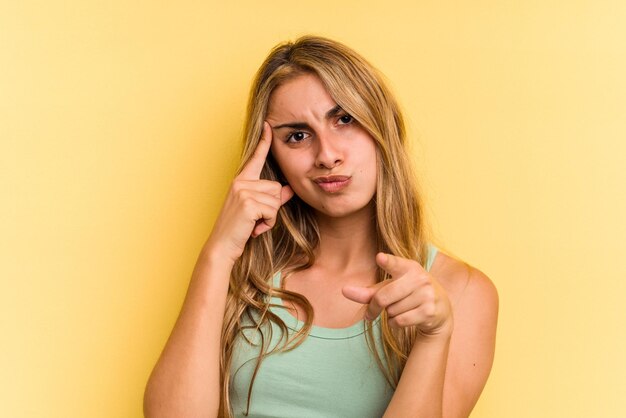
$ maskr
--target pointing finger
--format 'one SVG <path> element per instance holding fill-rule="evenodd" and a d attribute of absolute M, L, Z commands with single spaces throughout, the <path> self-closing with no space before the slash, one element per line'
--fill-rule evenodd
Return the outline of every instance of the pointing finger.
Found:
<path fill-rule="evenodd" d="M 272 138 L 272 134 L 270 126 L 267 122 L 263 122 L 263 132 L 258 144 L 252 156 L 241 171 L 240 178 L 252 180 L 259 179 L 271 146 Z"/>
<path fill-rule="evenodd" d="M 422 267 L 417 262 L 404 258 L 384 253 L 378 253 L 376 257 L 376 261 L 379 266 L 387 272 L 394 278 L 397 278 L 405 274 L 416 267 L 419 269 Z"/>

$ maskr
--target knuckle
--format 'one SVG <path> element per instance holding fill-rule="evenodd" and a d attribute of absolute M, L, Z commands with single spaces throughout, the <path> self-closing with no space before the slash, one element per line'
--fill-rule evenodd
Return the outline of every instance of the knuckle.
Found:
<path fill-rule="evenodd" d="M 279 182 L 273 181 L 271 183 L 271 194 L 280 196 L 281 190 L 282 190 L 282 186 Z"/>
<path fill-rule="evenodd" d="M 411 272 L 406 275 L 406 282 L 409 283 L 413 286 L 419 286 L 423 284 L 420 278 L 417 274 Z"/>
<path fill-rule="evenodd" d="M 389 303 L 389 298 L 383 293 L 379 292 L 374 295 L 372 299 L 374 303 L 381 307 L 386 307 Z"/>
<path fill-rule="evenodd" d="M 436 296 L 435 294 L 435 290 L 432 285 L 428 285 L 430 286 L 426 286 L 424 290 L 425 297 L 430 301 L 434 301 Z"/>
<path fill-rule="evenodd" d="M 417 272 L 414 276 L 414 280 L 420 284 L 429 283 L 428 273 Z"/>
<path fill-rule="evenodd" d="M 398 327 L 405 327 L 409 325 L 409 317 L 408 319 L 407 315 L 400 315 L 402 316 L 394 317 L 393 319 Z"/>
<path fill-rule="evenodd" d="M 252 199 L 243 197 L 241 203 L 242 208 L 247 212 L 257 211 L 257 207 L 256 202 Z"/>
<path fill-rule="evenodd" d="M 430 333 L 434 327 L 432 321 L 426 321 L 421 324 L 420 323 L 420 328 L 423 332 Z"/>
<path fill-rule="evenodd" d="M 240 188 L 236 193 L 239 199 L 240 199 L 243 201 L 248 201 L 252 200 L 250 191 L 242 188 Z"/>
<path fill-rule="evenodd" d="M 231 189 L 234 192 L 232 193 L 237 193 L 241 191 L 242 189 L 242 181 L 239 179 L 237 178 L 232 182 Z"/>
<path fill-rule="evenodd" d="M 406 317 L 402 316 L 399 316 L 393 319 L 395 320 L 397 326 L 402 327 L 406 325 Z"/>
<path fill-rule="evenodd" d="M 429 318 L 431 318 L 435 316 L 436 312 L 436 306 L 434 302 L 429 302 L 425 304 L 424 305 L 424 314 Z"/>

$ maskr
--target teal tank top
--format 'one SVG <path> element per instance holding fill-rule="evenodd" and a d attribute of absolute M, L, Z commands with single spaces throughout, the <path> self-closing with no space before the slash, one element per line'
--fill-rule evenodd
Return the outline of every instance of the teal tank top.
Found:
<path fill-rule="evenodd" d="M 313 326 L 307 338 L 296 349 L 286 352 L 276 352 L 268 356 L 262 361 L 253 386 L 248 417 L 260 418 L 279 417 L 327 418 L 332 417 L 353 418 L 381 417 L 389 404 L 393 392 L 367 345 L 364 320 L 346 328 L 328 328 Z M 243 330 L 236 340 L 233 353 L 229 394 L 235 418 L 244 417 L 247 409 L 248 392 L 259 352 L 260 337 L 257 330 Z M 272 296 L 271 303 L 277 305 L 269 308 L 284 321 L 291 333 L 299 330 L 304 324 L 282 308 L 282 299 Z M 371 323 L 378 352 L 383 356 L 379 317 Z M 282 344 L 280 328 L 271 322 L 272 334 L 269 344 L 270 349 Z M 430 244 L 428 258 L 425 269 L 430 270 L 438 249 Z M 280 271 L 272 279 L 274 288 L 280 288 Z M 270 331 L 265 328 L 263 335 L 268 336 Z M 242 334 L 255 345 L 248 343 Z"/>

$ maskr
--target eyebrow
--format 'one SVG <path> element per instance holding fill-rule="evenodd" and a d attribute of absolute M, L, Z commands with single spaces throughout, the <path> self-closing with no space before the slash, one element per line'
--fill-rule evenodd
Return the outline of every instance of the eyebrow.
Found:
<path fill-rule="evenodd" d="M 290 128 L 295 129 L 310 129 L 310 124 L 303 122 L 291 122 L 272 127 L 272 129 Z M 330 119 L 332 118 L 342 111 L 341 105 L 337 105 L 325 113 L 325 119 Z"/>

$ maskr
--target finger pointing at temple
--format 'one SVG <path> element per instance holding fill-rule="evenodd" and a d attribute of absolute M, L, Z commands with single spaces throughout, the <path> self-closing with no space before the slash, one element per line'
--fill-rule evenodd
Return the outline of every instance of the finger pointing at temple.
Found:
<path fill-rule="evenodd" d="M 256 148 L 253 155 L 244 167 L 239 175 L 240 179 L 251 180 L 257 180 L 259 179 L 272 143 L 272 135 L 270 125 L 266 122 L 264 122 L 262 135 Z"/>

